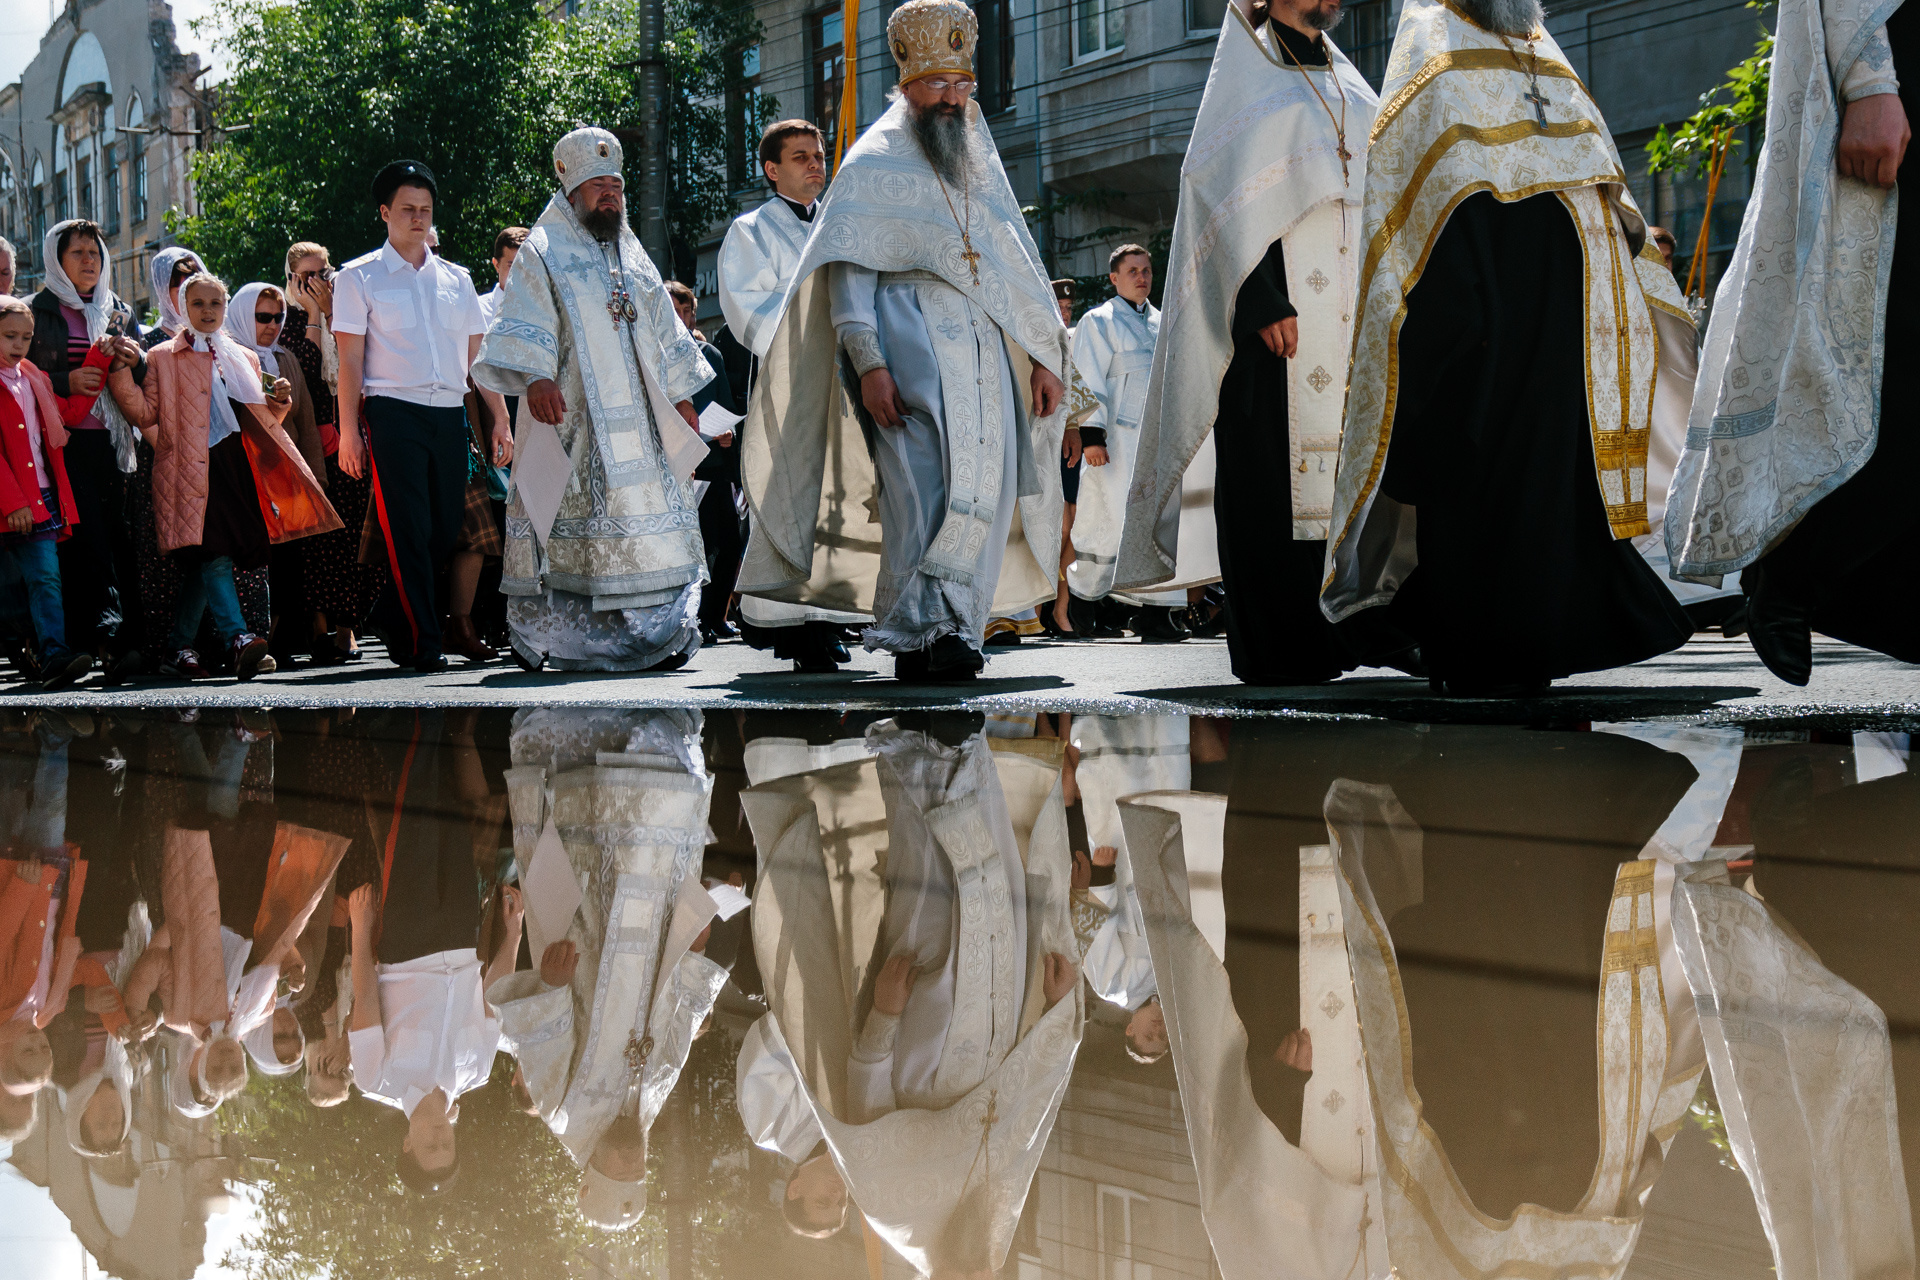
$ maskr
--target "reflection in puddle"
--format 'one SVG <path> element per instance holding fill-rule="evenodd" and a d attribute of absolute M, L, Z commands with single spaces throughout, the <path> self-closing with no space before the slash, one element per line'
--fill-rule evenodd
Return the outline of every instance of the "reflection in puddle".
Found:
<path fill-rule="evenodd" d="M 1627 724 L 1538 729 L 1047 715 L 756 713 L 547 708 L 522 711 L 32 713 L 0 723 L 0 1148 L 0 1218 L 28 1278 L 89 1264 L 111 1275 L 1124 1276 L 1912 1276 L 1915 1253 L 1905 1151 L 1920 1147 L 1895 1098 L 1920 1067 L 1920 990 L 1909 952 L 1920 905 L 1920 791 L 1905 736 Z"/>

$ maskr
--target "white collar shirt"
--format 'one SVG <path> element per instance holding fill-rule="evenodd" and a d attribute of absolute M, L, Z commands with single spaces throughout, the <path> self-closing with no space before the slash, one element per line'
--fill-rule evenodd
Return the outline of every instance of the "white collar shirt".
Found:
<path fill-rule="evenodd" d="M 355 1081 L 365 1095 L 411 1115 L 417 1104 L 437 1087 L 443 1090 L 450 1103 L 488 1080 L 502 1031 L 499 1017 L 484 1003 L 482 967 L 472 947 L 435 953 L 400 963 L 379 965 L 377 974 L 381 1011 L 381 1025 L 349 1032 L 349 1046 Z"/>
<path fill-rule="evenodd" d="M 388 242 L 379 250 L 351 261 L 338 272 L 335 287 L 334 333 L 364 336 L 363 389 L 367 396 L 385 396 L 433 407 L 459 406 L 466 391 L 470 336 L 484 334 L 486 325 L 478 296 L 466 271 L 430 252 L 417 270 Z"/>
<path fill-rule="evenodd" d="M 490 329 L 504 299 L 504 285 L 497 284 L 488 293 L 479 297 L 483 327 Z"/>

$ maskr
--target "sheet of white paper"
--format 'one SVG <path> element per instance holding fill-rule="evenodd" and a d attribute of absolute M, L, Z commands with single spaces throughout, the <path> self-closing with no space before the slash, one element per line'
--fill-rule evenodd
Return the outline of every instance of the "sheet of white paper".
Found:
<path fill-rule="evenodd" d="M 699 432 L 703 437 L 711 440 L 735 431 L 739 424 L 744 421 L 744 415 L 734 413 L 715 400 L 699 413 Z"/>
<path fill-rule="evenodd" d="M 523 420 L 517 432 L 516 450 L 511 472 L 511 483 L 520 496 L 540 546 L 545 546 L 572 472 L 572 461 L 560 442 L 555 427 L 534 419 L 529 413 Z"/>
<path fill-rule="evenodd" d="M 553 819 L 549 818 L 535 848 L 529 866 L 523 869 L 521 882 L 530 954 L 537 965 L 547 946 L 565 938 L 583 896 Z"/>
<path fill-rule="evenodd" d="M 726 883 L 708 886 L 707 892 L 717 908 L 717 918 L 723 921 L 732 918 L 751 904 L 751 899 L 739 888 Z"/>

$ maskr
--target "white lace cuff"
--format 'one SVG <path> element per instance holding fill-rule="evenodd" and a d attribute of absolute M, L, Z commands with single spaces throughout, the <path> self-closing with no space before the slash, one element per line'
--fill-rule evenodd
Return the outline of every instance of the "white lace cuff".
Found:
<path fill-rule="evenodd" d="M 886 362 L 877 333 L 872 329 L 864 326 L 846 325 L 840 332 L 841 342 L 854 364 L 857 374 L 862 377 L 876 369 L 885 369 Z"/>
<path fill-rule="evenodd" d="M 892 1055 L 900 1020 L 898 1015 L 886 1014 L 877 1009 L 871 1009 L 852 1052 L 852 1057 L 859 1062 L 871 1064 L 883 1061 Z"/>
<path fill-rule="evenodd" d="M 1841 81 L 1840 96 L 1843 101 L 1851 102 L 1872 96 L 1898 92 L 1899 84 L 1885 27 L 1881 25 L 1868 39 L 1860 54 Z"/>

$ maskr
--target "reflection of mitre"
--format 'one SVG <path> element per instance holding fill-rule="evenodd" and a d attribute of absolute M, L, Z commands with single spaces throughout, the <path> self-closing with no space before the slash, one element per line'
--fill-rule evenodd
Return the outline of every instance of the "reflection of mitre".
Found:
<path fill-rule="evenodd" d="M 903 85 L 937 73 L 974 75 L 973 57 L 978 35 L 978 21 L 972 9 L 958 0 L 911 0 L 894 11 L 887 24 L 888 43 L 899 67 L 899 84 Z"/>

